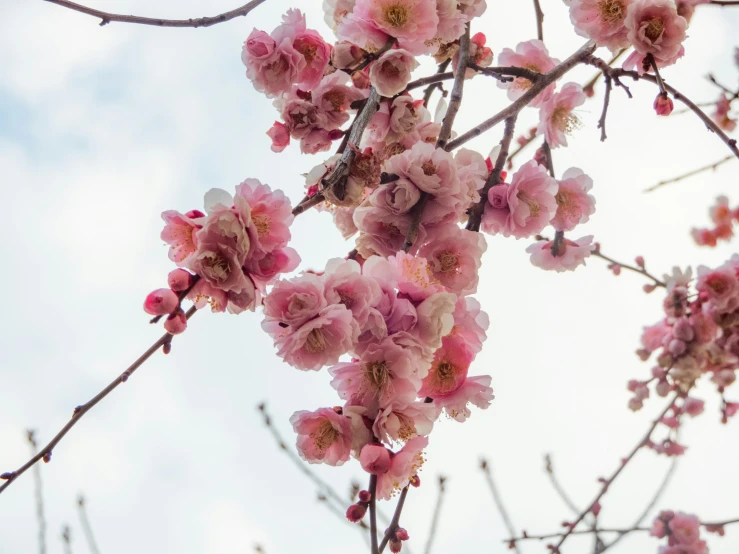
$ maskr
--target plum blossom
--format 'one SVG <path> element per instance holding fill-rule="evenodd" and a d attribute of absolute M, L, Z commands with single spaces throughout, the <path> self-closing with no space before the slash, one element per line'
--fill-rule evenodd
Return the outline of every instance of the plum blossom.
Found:
<path fill-rule="evenodd" d="M 517 44 L 515 52 L 508 48 L 503 49 L 498 56 L 498 63 L 502 66 L 511 66 L 524 68 L 539 73 L 547 73 L 561 62 L 557 59 L 550 57 L 547 49 L 542 41 L 536 40 L 531 40 Z M 498 82 L 498 87 L 508 89 L 508 98 L 513 101 L 517 100 L 534 84 L 527 79 L 519 77 L 510 82 Z M 530 104 L 533 107 L 538 107 L 551 96 L 556 87 L 555 82 L 545 88 Z"/>
<path fill-rule="evenodd" d="M 321 278 L 313 274 L 306 273 L 288 280 L 282 280 L 276 283 L 269 294 L 264 300 L 264 313 L 267 321 L 273 321 L 294 327 L 298 327 L 316 316 L 328 303 L 324 295 L 324 284 Z"/>
<path fill-rule="evenodd" d="M 635 52 L 624 62 L 624 67 L 638 67 L 641 72 L 644 65 L 643 61 L 645 57 L 651 54 L 660 68 L 672 64 L 683 55 L 684 50 L 682 44 L 686 37 L 687 21 L 678 14 L 674 0 L 633 0 L 629 5 L 624 23 L 626 27 L 628 41 L 633 45 Z"/>
<path fill-rule="evenodd" d="M 593 39 L 600 46 L 607 47 L 613 52 L 625 47 L 629 44 L 625 22 L 628 7 L 634 0 L 572 0 L 569 6 L 571 20 L 577 33 L 582 36 Z"/>
<path fill-rule="evenodd" d="M 376 493 L 378 499 L 388 500 L 395 494 L 408 485 L 411 479 L 416 476 L 425 461 L 423 454 L 423 450 L 428 444 L 428 439 L 425 437 L 416 437 L 409 440 L 402 449 L 393 456 L 390 467 L 386 473 L 378 476 Z"/>
<path fill-rule="evenodd" d="M 242 52 L 242 61 L 246 67 L 246 75 L 252 82 L 255 89 L 271 97 L 276 96 L 288 90 L 298 79 L 299 75 L 306 65 L 304 56 L 293 47 L 291 38 L 285 37 L 279 44 L 265 32 L 254 29 L 245 42 Z"/>
<path fill-rule="evenodd" d="M 252 247 L 251 255 L 259 258 L 278 248 L 286 246 L 290 239 L 290 232 L 289 228 L 295 218 L 292 214 L 290 202 L 280 190 L 272 191 L 269 186 L 263 184 L 256 179 L 247 179 L 236 187 L 236 197 L 244 199 L 250 208 L 251 220 L 248 229 Z"/>
<path fill-rule="evenodd" d="M 436 33 L 439 22 L 436 6 L 436 0 L 357 0 L 353 12 L 354 17 L 370 22 L 379 30 L 392 37 L 405 40 L 411 43 L 432 39 Z"/>
<path fill-rule="evenodd" d="M 595 210 L 595 198 L 587 193 L 593 186 L 592 179 L 586 175 L 579 168 L 570 168 L 563 175 L 562 179 L 558 181 L 558 189 L 555 199 L 557 203 L 557 210 L 554 217 L 550 223 L 557 231 L 571 231 L 579 224 L 586 223 Z"/>
<path fill-rule="evenodd" d="M 421 190 L 435 196 L 451 196 L 459 191 L 460 183 L 455 162 L 452 154 L 425 142 L 418 142 L 410 149 L 389 159 L 385 163 L 385 171 L 396 174 L 410 181 Z"/>
<path fill-rule="evenodd" d="M 350 457 L 352 439 L 350 419 L 334 409 L 328 408 L 322 408 L 313 412 L 305 411 L 298 411 L 289 419 L 297 436 L 297 450 L 301 457 L 309 463 L 324 463 L 334 466 L 343 465 Z"/>
<path fill-rule="evenodd" d="M 728 116 L 731 108 L 731 102 L 724 93 L 722 94 L 716 104 L 716 109 L 712 116 L 713 120 L 718 124 L 720 128 L 727 132 L 733 132 L 737 127 L 737 120 Z"/>
<path fill-rule="evenodd" d="M 431 404 L 423 402 L 414 402 L 407 405 L 400 405 L 392 404 L 380 410 L 373 424 L 373 432 L 376 437 L 387 444 L 391 444 L 396 441 L 401 441 L 405 442 L 417 436 L 427 436 L 432 430 L 434 421 L 437 417 L 435 407 Z"/>
<path fill-rule="evenodd" d="M 198 222 L 206 215 L 198 210 L 190 211 L 183 215 L 178 212 L 170 210 L 162 213 L 162 218 L 165 222 L 165 226 L 161 233 L 161 237 L 170 247 L 168 254 L 170 259 L 178 265 L 186 265 L 188 258 L 197 250 L 197 243 L 196 232 L 202 227 L 202 223 Z"/>
<path fill-rule="evenodd" d="M 449 290 L 461 296 L 472 294 L 477 291 L 478 276 L 482 255 L 487 248 L 483 234 L 461 229 L 455 225 L 448 225 L 434 233 L 434 240 L 430 241 L 419 250 L 419 256 L 425 258 L 433 278 Z"/>
<path fill-rule="evenodd" d="M 562 87 L 561 92 L 552 94 L 550 98 L 542 103 L 540 111 L 540 121 L 536 132 L 544 135 L 550 147 L 555 148 L 562 146 L 567 146 L 567 136 L 580 127 L 581 123 L 577 115 L 573 113 L 574 109 L 584 103 L 587 98 L 580 85 L 576 83 L 568 83 Z"/>
<path fill-rule="evenodd" d="M 525 238 L 541 232 L 552 219 L 557 211 L 557 204 L 555 196 L 558 190 L 558 182 L 548 174 L 546 169 L 535 161 L 531 160 L 522 166 L 513 174 L 511 184 L 500 184 L 490 189 L 482 221 L 482 229 L 486 232 L 493 234 L 501 233 L 507 237 Z"/>
<path fill-rule="evenodd" d="M 371 83 L 380 95 L 387 97 L 391 97 L 403 91 L 410 80 L 412 71 L 418 66 L 418 63 L 413 55 L 407 51 L 402 49 L 395 49 L 384 53 L 378 60 L 371 65 L 369 74 Z"/>
<path fill-rule="evenodd" d="M 379 302 L 381 293 L 380 287 L 374 279 L 361 274 L 361 269 L 358 263 L 353 260 L 333 259 L 328 262 L 324 274 L 324 287 L 326 300 L 332 304 L 341 304 L 351 311 L 360 328 L 364 326 L 369 316 L 369 310 Z"/>
<path fill-rule="evenodd" d="M 574 241 L 565 238 L 557 245 L 558 251 L 556 257 L 553 252 L 554 241 L 540 241 L 528 247 L 526 251 L 531 254 L 531 263 L 535 266 L 547 270 L 553 270 L 558 272 L 571 271 L 581 265 L 585 265 L 585 259 L 591 255 L 593 248 L 592 241 L 593 237 L 590 235 Z"/>

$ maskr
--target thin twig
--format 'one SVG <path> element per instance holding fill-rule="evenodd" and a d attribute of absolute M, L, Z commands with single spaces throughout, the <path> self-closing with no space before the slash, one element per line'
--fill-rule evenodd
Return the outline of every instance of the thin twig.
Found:
<path fill-rule="evenodd" d="M 589 41 L 570 57 L 537 80 L 521 97 L 495 115 L 446 144 L 446 150 L 450 151 L 455 149 L 509 118 L 516 115 L 550 84 L 556 81 L 577 65 L 583 62 L 586 57 L 590 56 L 596 47 L 594 41 Z"/>
<path fill-rule="evenodd" d="M 85 499 L 81 494 L 78 498 L 78 506 L 81 523 L 88 545 L 90 551 L 94 554 L 101 554 L 96 543 L 85 507 L 86 505 Z"/>
<path fill-rule="evenodd" d="M 583 89 L 587 91 L 589 89 L 593 89 L 599 78 L 603 75 L 603 71 L 599 71 L 591 80 L 587 82 Z M 615 54 L 606 64 L 607 66 L 611 66 L 627 52 L 628 48 L 624 48 Z"/>
<path fill-rule="evenodd" d="M 469 211 L 469 216 L 466 229 L 473 231 L 479 231 L 488 193 L 492 187 L 498 185 L 501 181 L 501 175 L 507 159 L 510 146 L 515 130 L 516 114 L 506 120 L 504 134 L 500 144 L 501 147 L 493 169 L 480 193 L 481 197 L 478 203 L 472 206 Z"/>
<path fill-rule="evenodd" d="M 377 513 L 376 502 L 377 480 L 377 474 L 371 474 L 369 484 L 370 502 L 369 504 L 370 520 L 371 554 L 379 554 L 377 530 Z"/>
<path fill-rule="evenodd" d="M 453 79 L 454 75 L 453 72 L 442 72 L 423 78 L 418 79 L 409 83 L 406 88 L 406 92 L 414 89 L 423 87 L 429 85 L 435 85 L 443 81 Z M 432 90 L 437 87 L 433 87 Z"/>
<path fill-rule="evenodd" d="M 543 26 L 544 14 L 541 8 L 539 0 L 534 0 L 534 5 L 537 23 L 537 36 L 540 41 L 544 41 L 543 32 Z"/>
<path fill-rule="evenodd" d="M 644 192 L 651 192 L 663 186 L 681 181 L 685 179 L 709 170 L 715 170 L 723 164 L 735 158 L 735 155 L 729 155 L 720 160 L 711 164 L 699 168 L 678 176 L 658 182 L 658 183 L 644 190 Z"/>
<path fill-rule="evenodd" d="M 440 82 L 431 84 L 425 89 L 423 97 L 424 107 L 427 107 L 434 90 L 438 88 L 444 92 L 443 86 Z M 448 59 L 438 65 L 437 72 L 437 76 L 444 75 L 449 75 L 449 79 L 454 78 L 454 72 L 446 72 L 446 70 L 451 63 L 451 59 Z"/>
<path fill-rule="evenodd" d="M 516 532 L 507 510 L 504 504 L 501 496 L 493 479 L 491 471 L 487 460 L 482 459 L 480 466 L 485 476 L 486 481 L 490 489 L 494 502 L 503 521 L 510 537 L 516 536 Z M 520 550 L 518 546 L 514 541 L 510 543 L 517 554 L 520 554 Z"/>
<path fill-rule="evenodd" d="M 112 22 L 119 22 L 148 25 L 162 27 L 194 28 L 207 27 L 228 21 L 237 17 L 245 16 L 266 0 L 253 0 L 236 9 L 214 16 L 182 20 L 173 20 L 114 14 L 97 10 L 65 0 L 43 0 L 54 4 L 101 19 L 100 27 Z"/>
<path fill-rule="evenodd" d="M 72 554 L 71 541 L 71 531 L 69 526 L 65 525 L 62 529 L 62 533 L 61 535 L 62 541 L 64 545 L 64 554 Z"/>
<path fill-rule="evenodd" d="M 156 352 L 161 348 L 171 344 L 173 336 L 169 333 L 165 333 L 122 373 L 117 377 L 106 387 L 94 397 L 86 403 L 78 406 L 74 409 L 72 417 L 47 445 L 21 467 L 14 471 L 3 473 L 0 478 L 7 481 L 0 488 L 0 494 L 32 466 L 43 459 L 46 464 L 51 460 L 52 450 L 85 414 L 106 397 L 121 384 L 126 382 L 133 373 Z M 188 320 L 198 310 L 194 305 L 185 313 Z"/>
<path fill-rule="evenodd" d="M 393 517 L 379 546 L 379 554 L 382 554 L 385 547 L 398 528 L 401 515 L 409 487 L 409 485 L 402 489 Z"/>
<path fill-rule="evenodd" d="M 678 398 L 680 398 L 680 393 L 674 395 L 671 401 L 658 417 L 654 420 L 646 434 L 631 451 L 626 458 L 622 459 L 619 466 L 609 478 L 601 480 L 602 486 L 600 491 L 586 509 L 581 512 L 574 522 L 570 523 L 567 531 L 563 534 L 558 542 L 551 551 L 554 553 L 559 553 L 561 547 L 568 537 L 574 533 L 577 526 L 593 509 L 600 501 L 613 483 L 627 466 L 637 453 L 642 448 L 649 442 L 652 434 L 661 421 L 665 416 L 674 406 Z"/>
<path fill-rule="evenodd" d="M 425 547 L 424 554 L 430 554 L 431 550 L 438 526 L 438 520 L 445 493 L 445 486 L 446 478 L 442 476 L 439 476 L 438 481 L 439 491 L 434 511 L 432 517 L 430 529 Z"/>
<path fill-rule="evenodd" d="M 647 271 L 646 269 L 619 262 L 601 253 L 599 248 L 597 248 L 590 253 L 593 255 L 620 267 L 647 277 L 653 281 L 654 286 L 666 288 L 666 284 L 661 280 Z"/>
<path fill-rule="evenodd" d="M 36 502 L 36 511 L 38 526 L 38 532 L 39 550 L 40 554 L 46 554 L 46 528 L 47 526 L 44 513 L 44 507 L 43 494 L 42 479 L 39 465 L 34 467 L 35 494 Z M 27 432 L 27 439 L 30 445 L 31 454 L 32 458 L 38 454 L 38 445 L 35 438 L 35 431 L 30 429 Z"/>

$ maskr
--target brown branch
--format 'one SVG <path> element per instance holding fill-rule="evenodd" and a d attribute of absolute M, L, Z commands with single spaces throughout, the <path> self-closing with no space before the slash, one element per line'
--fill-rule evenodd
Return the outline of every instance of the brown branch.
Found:
<path fill-rule="evenodd" d="M 492 473 L 487 460 L 483 459 L 481 462 L 480 466 L 485 476 L 486 481 L 490 489 L 495 504 L 508 532 L 509 536 L 514 537 L 516 534 L 515 528 L 511 520 L 507 510 L 503 502 L 502 498 L 492 477 Z M 511 541 L 510 544 L 517 554 L 520 554 L 520 550 L 518 546 L 515 542 Z"/>
<path fill-rule="evenodd" d="M 480 73 L 497 78 L 504 82 L 513 80 L 511 79 L 505 79 L 505 77 L 515 77 L 524 78 L 532 82 L 532 83 L 538 81 L 543 75 L 543 74 L 524 68 L 512 66 L 490 67 L 481 67 L 474 63 L 469 65 L 470 68 Z"/>
<path fill-rule="evenodd" d="M 465 32 L 460 39 L 460 47 L 457 67 L 449 105 L 443 120 L 436 145 L 437 148 L 445 148 L 452 132 L 453 125 L 462 102 L 466 71 L 469 63 L 470 43 L 470 27 L 467 23 Z M 420 198 L 411 211 L 411 223 L 407 231 L 403 246 L 403 251 L 408 252 L 413 245 L 417 237 L 422 216 L 429 199 L 429 193 L 423 192 Z"/>
<path fill-rule="evenodd" d="M 3 473 L 0 478 L 7 481 L 0 488 L 0 494 L 20 476 L 42 459 L 47 463 L 51 460 L 52 450 L 76 424 L 83 416 L 121 384 L 126 382 L 131 375 L 159 349 L 171 344 L 173 335 L 165 333 L 121 374 L 117 377 L 104 389 L 86 403 L 76 407 L 71 418 L 67 423 L 52 439 L 47 445 L 22 466 L 14 471 Z M 187 320 L 198 310 L 193 306 L 186 313 Z"/>
<path fill-rule="evenodd" d="M 534 0 L 534 5 L 537 22 L 537 36 L 540 41 L 544 41 L 543 32 L 543 26 L 544 14 L 541 8 L 539 0 Z"/>
<path fill-rule="evenodd" d="M 43 0 L 54 4 L 101 19 L 100 27 L 112 22 L 119 22 L 148 25 L 162 27 L 192 28 L 207 27 L 222 23 L 241 16 L 245 16 L 266 0 L 253 0 L 236 9 L 214 16 L 182 20 L 173 20 L 116 14 L 100 11 L 65 0 Z"/>
<path fill-rule="evenodd" d="M 527 92 L 510 105 L 482 123 L 451 141 L 446 145 L 446 149 L 450 151 L 479 136 L 499 123 L 517 114 L 548 86 L 560 78 L 573 68 L 584 61 L 586 57 L 590 56 L 595 49 L 595 43 L 589 40 L 587 43 L 562 63 L 538 79 Z"/>
<path fill-rule="evenodd" d="M 557 544 L 552 549 L 552 553 L 559 553 L 561 547 L 568 537 L 574 533 L 577 526 L 593 509 L 599 502 L 607 492 L 609 488 L 627 466 L 637 453 L 642 448 L 648 443 L 651 438 L 652 434 L 662 419 L 674 406 L 681 393 L 674 395 L 671 401 L 659 416 L 654 420 L 647 433 L 631 451 L 626 458 L 622 459 L 619 466 L 609 478 L 602 480 L 602 487 L 600 491 L 584 511 L 581 512 L 575 521 L 569 524 L 569 528 L 561 537 Z"/>
<path fill-rule="evenodd" d="M 61 538 L 64 544 L 64 554 L 72 554 L 71 541 L 71 531 L 69 526 L 65 525 L 62 530 Z"/>
<path fill-rule="evenodd" d="M 599 71 L 591 80 L 587 82 L 583 89 L 587 91 L 589 89 L 593 89 L 599 78 L 603 75 L 603 71 Z M 629 49 L 625 48 L 618 52 L 607 62 L 605 62 L 607 66 L 611 66 L 622 57 L 625 52 Z"/>
<path fill-rule="evenodd" d="M 40 554 L 46 554 L 46 528 L 47 526 L 44 513 L 43 491 L 41 474 L 40 470 L 40 466 L 36 465 L 34 469 L 35 493 L 37 522 L 39 528 L 38 532 L 39 550 Z M 31 454 L 32 458 L 38 454 L 38 445 L 35 438 L 35 431 L 29 429 L 27 432 L 27 439 L 30 445 Z"/>
<path fill-rule="evenodd" d="M 424 107 L 427 107 L 434 90 L 438 88 L 444 92 L 443 85 L 440 83 L 433 83 L 428 86 L 424 92 L 423 99 Z M 451 59 L 448 59 L 438 65 L 437 71 L 437 75 L 449 75 L 449 79 L 451 79 L 455 76 L 453 72 L 446 72 L 446 70 L 451 63 Z"/>
<path fill-rule="evenodd" d="M 371 554 L 379 554 L 377 531 L 377 515 L 376 502 L 377 480 L 377 474 L 371 474 L 369 484 L 370 502 L 369 504 L 370 520 Z"/>
<path fill-rule="evenodd" d="M 711 0 L 707 3 L 709 4 L 721 6 L 739 6 L 739 0 Z"/>
<path fill-rule="evenodd" d="M 83 529 L 88 545 L 90 551 L 94 554 L 101 554 L 97 546 L 85 507 L 86 506 L 85 499 L 81 494 L 78 499 L 78 506 L 80 518 Z"/>
<path fill-rule="evenodd" d="M 319 204 L 325 200 L 324 194 L 321 190 L 312 196 L 308 197 L 298 204 L 292 211 L 292 216 L 297 216 L 305 212 L 312 207 Z"/>
<path fill-rule="evenodd" d="M 432 545 L 434 540 L 438 525 L 438 519 L 440 514 L 445 492 L 445 486 L 446 478 L 440 475 L 438 479 L 439 493 L 433 514 L 430 528 L 424 552 L 424 554 L 430 554 Z"/>
<path fill-rule="evenodd" d="M 442 72 L 424 78 L 418 79 L 409 83 L 406 88 L 406 92 L 414 89 L 423 87 L 429 85 L 438 85 L 440 82 L 453 79 L 454 75 L 453 72 Z M 429 90 L 434 90 L 435 86 Z"/>
<path fill-rule="evenodd" d="M 617 261 L 601 253 L 599 247 L 591 252 L 592 255 L 600 258 L 612 264 L 619 266 L 624 269 L 640 274 L 652 280 L 654 285 L 660 287 L 666 287 L 666 284 L 655 276 L 650 273 L 644 268 L 634 266 Z"/>
<path fill-rule="evenodd" d="M 685 179 L 709 170 L 716 170 L 721 165 L 735 158 L 734 155 L 729 155 L 724 158 L 716 162 L 699 168 L 676 177 L 664 180 L 644 190 L 644 192 L 651 192 L 665 185 L 675 183 Z"/>
<path fill-rule="evenodd" d="M 466 226 L 466 230 L 479 231 L 483 214 L 487 200 L 487 196 L 490 188 L 499 184 L 501 180 L 501 175 L 507 159 L 510 146 L 515 130 L 516 115 L 506 120 L 504 135 L 500 143 L 501 147 L 495 165 L 486 182 L 480 194 L 481 197 L 479 202 L 470 208 L 468 221 Z"/>
<path fill-rule="evenodd" d="M 402 489 L 393 517 L 379 546 L 379 554 L 382 554 L 385 547 L 398 528 L 401 514 L 408 491 L 410 485 L 408 485 Z"/>

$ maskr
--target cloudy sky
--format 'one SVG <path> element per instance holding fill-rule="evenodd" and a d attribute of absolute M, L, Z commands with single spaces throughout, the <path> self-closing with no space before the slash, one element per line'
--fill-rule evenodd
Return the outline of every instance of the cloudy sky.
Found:
<path fill-rule="evenodd" d="M 165 285 L 171 265 L 159 236 L 162 210 L 200 208 L 204 191 L 214 186 L 229 189 L 251 176 L 300 199 L 303 174 L 323 158 L 299 156 L 296 144 L 280 155 L 271 153 L 265 133 L 276 117 L 270 102 L 251 88 L 240 60 L 240 45 L 254 26 L 271 30 L 288 7 L 305 9 L 310 26 L 325 31 L 319 0 L 269 0 L 248 17 L 206 29 L 163 29 L 114 23 L 101 28 L 95 19 L 40 1 L 0 0 L 0 184 L 3 202 L 0 286 L 4 292 L 0 327 L 0 471 L 14 469 L 27 459 L 26 427 L 47 441 L 71 415 L 72 408 L 93 396 L 159 336 L 140 307 L 146 292 Z M 268 554 L 364 552 L 363 536 L 316 501 L 316 489 L 277 448 L 255 406 L 266 400 L 279 431 L 293 444 L 288 418 L 296 410 L 337 404 L 327 373 L 301 373 L 280 362 L 260 327 L 260 314 L 219 315 L 199 313 L 170 356 L 157 355 L 130 380 L 91 412 L 54 451 L 53 461 L 42 468 L 50 552 L 62 552 L 61 525 L 72 525 L 74 552 L 86 552 L 75 508 L 75 496 L 84 492 L 102 553 L 179 552 L 190 554 L 250 553 L 258 542 Z M 503 552 L 505 532 L 478 466 L 480 457 L 489 458 L 516 527 L 534 533 L 556 530 L 570 515 L 543 473 L 543 453 L 553 453 L 559 477 L 577 504 L 585 507 L 597 491 L 596 477 L 610 473 L 640 437 L 663 402 L 654 398 L 639 415 L 627 411 L 626 380 L 648 376 L 649 367 L 634 356 L 641 327 L 659 319 L 661 297 L 643 295 L 639 275 L 612 276 L 597 259 L 572 274 L 552 274 L 530 266 L 524 241 L 490 237 L 477 296 L 492 320 L 489 338 L 473 372 L 492 374 L 497 400 L 463 425 L 441 420 L 432 437 L 421 488 L 410 493 L 402 521 L 414 553 L 423 552 L 436 495 L 435 476 L 449 477 L 434 552 Z M 558 173 L 576 165 L 594 178 L 598 212 L 582 230 L 599 240 L 605 253 L 629 263 L 638 253 L 657 274 L 677 265 L 719 264 L 736 250 L 732 244 L 710 251 L 693 246 L 688 229 L 708 223 L 707 209 L 716 195 L 726 192 L 735 204 L 739 162 L 647 195 L 643 188 L 726 156 L 725 147 L 690 114 L 657 119 L 651 107 L 656 90 L 647 82 L 632 85 L 633 101 L 614 90 L 606 144 L 598 142 L 601 91 L 579 111 L 585 125 L 554 158 Z M 720 426 L 715 391 L 703 382 L 696 393 L 707 401 L 707 414 L 685 426 L 684 440 L 690 447 L 659 507 L 698 513 L 704 521 L 739 517 L 737 422 Z M 710 70 L 731 87 L 738 83 L 731 52 L 739 34 L 739 11 L 705 6 L 693 20 L 685 59 L 664 74 L 673 85 L 698 101 L 713 100 L 717 93 L 702 77 Z M 627 526 L 646 504 L 669 464 L 645 451 L 606 497 L 601 520 L 608 527 Z M 29 472 L 0 497 L 0 553 L 25 554 L 37 551 L 32 479 Z M 484 30 L 495 53 L 535 36 L 531 2 L 493 0 L 474 30 Z M 327 258 L 344 255 L 352 246 L 341 239 L 325 214 L 311 213 L 296 220 L 292 234 L 305 268 L 322 268 Z M 124 13 L 179 18 L 214 14 L 236 7 L 228 0 L 96 0 L 94 7 Z M 462 132 L 506 105 L 506 97 L 492 82 L 478 78 L 469 84 L 456 128 Z M 546 41 L 553 55 L 563 59 L 580 46 L 560 0 L 544 0 Z M 341 468 L 314 468 L 344 496 L 361 469 L 353 462 Z M 713 554 L 735 554 L 739 548 L 739 527 L 710 542 Z M 616 552 L 655 552 L 659 542 L 641 535 L 627 538 Z M 471 143 L 484 154 L 500 140 L 500 128 Z M 588 553 L 590 539 L 571 540 L 566 554 Z M 580 68 L 571 79 L 583 83 L 593 72 Z M 544 552 L 542 543 L 523 545 L 523 552 Z M 520 129 L 534 122 L 534 113 L 525 114 Z M 434 70 L 429 63 L 418 70 L 419 77 Z"/>

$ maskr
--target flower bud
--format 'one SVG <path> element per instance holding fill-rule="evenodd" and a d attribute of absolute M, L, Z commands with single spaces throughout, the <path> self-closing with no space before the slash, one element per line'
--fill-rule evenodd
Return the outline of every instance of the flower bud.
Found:
<path fill-rule="evenodd" d="M 666 93 L 659 93 L 655 99 L 654 104 L 654 108 L 658 116 L 669 116 L 672 112 L 674 107 L 673 102 L 667 95 Z"/>
<path fill-rule="evenodd" d="M 673 356 L 677 357 L 685 353 L 687 346 L 685 342 L 678 339 L 674 339 L 669 342 L 668 349 Z"/>
<path fill-rule="evenodd" d="M 168 275 L 168 284 L 171 290 L 175 292 L 184 291 L 191 286 L 193 275 L 186 270 L 179 268 L 172 271 Z"/>
<path fill-rule="evenodd" d="M 184 332 L 187 326 L 187 317 L 182 309 L 177 309 L 176 311 L 169 315 L 164 324 L 165 330 L 171 334 L 176 335 Z"/>
<path fill-rule="evenodd" d="M 367 505 L 364 503 L 356 503 L 358 504 L 353 504 L 347 509 L 346 516 L 348 520 L 354 523 L 359 522 L 363 518 L 366 513 L 367 509 Z"/>
<path fill-rule="evenodd" d="M 400 540 L 396 539 L 391 539 L 388 544 L 390 550 L 393 554 L 397 554 L 401 551 L 402 547 L 402 543 Z"/>
<path fill-rule="evenodd" d="M 376 475 L 381 475 L 385 473 L 389 470 L 391 463 L 390 455 L 386 447 L 379 444 L 367 444 L 361 450 L 359 458 L 360 463 L 363 469 L 369 473 Z"/>
<path fill-rule="evenodd" d="M 693 340 L 695 336 L 695 332 L 693 326 L 687 318 L 679 318 L 673 326 L 672 333 L 675 338 L 685 342 L 689 342 Z"/>
<path fill-rule="evenodd" d="M 358 494 L 359 501 L 362 502 L 366 503 L 370 502 L 371 499 L 371 495 L 369 491 L 365 490 L 360 490 Z"/>
<path fill-rule="evenodd" d="M 407 531 L 403 528 L 398 527 L 395 533 L 396 538 L 402 541 L 406 541 L 409 540 L 409 536 Z"/>
<path fill-rule="evenodd" d="M 145 299 L 144 308 L 145 312 L 154 316 L 165 315 L 169 314 L 176 309 L 179 303 L 179 300 L 176 294 L 170 289 L 157 289 L 149 294 Z"/>

